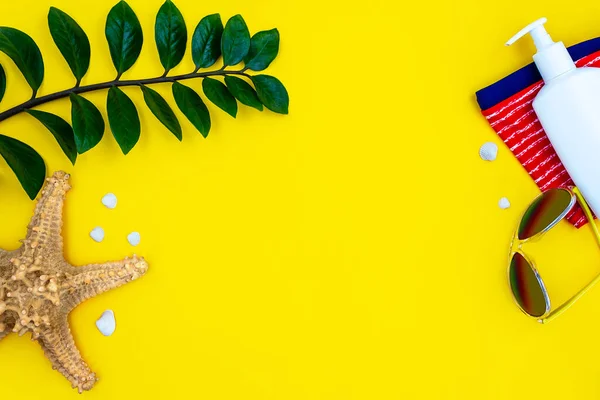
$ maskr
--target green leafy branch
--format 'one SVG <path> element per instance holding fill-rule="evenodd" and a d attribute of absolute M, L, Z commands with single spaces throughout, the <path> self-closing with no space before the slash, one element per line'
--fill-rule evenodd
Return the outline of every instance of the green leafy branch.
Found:
<path fill-rule="evenodd" d="M 91 49 L 88 37 L 74 19 L 59 9 L 52 7 L 48 15 L 48 23 L 51 36 L 75 77 L 76 83 L 73 88 L 42 96 L 37 96 L 44 77 L 44 63 L 40 49 L 29 35 L 14 28 L 0 27 L 0 50 L 10 57 L 22 74 L 32 90 L 32 97 L 27 101 L 0 113 L 0 122 L 25 111 L 49 130 L 74 166 L 78 156 L 94 148 L 102 140 L 105 130 L 105 121 L 97 107 L 81 94 L 108 88 L 107 111 L 109 127 L 123 154 L 127 155 L 136 146 L 141 134 L 141 124 L 135 103 L 119 88 L 129 86 L 140 86 L 145 103 L 153 114 L 178 140 L 182 141 L 182 129 L 174 112 L 165 99 L 148 85 L 172 82 L 172 94 L 178 109 L 206 139 L 211 129 L 211 117 L 207 107 L 200 95 L 179 81 L 202 78 L 202 90 L 208 100 L 233 117 L 237 117 L 238 103 L 263 111 L 263 106 L 276 113 L 288 114 L 289 96 L 284 86 L 277 78 L 262 74 L 252 76 L 247 71 L 263 71 L 273 62 L 279 51 L 279 32 L 275 29 L 259 32 L 251 37 L 244 19 L 239 14 L 230 18 L 224 26 L 219 14 L 205 16 L 197 26 L 191 39 L 191 53 L 195 68 L 193 72 L 181 75 L 169 75 L 170 71 L 180 63 L 185 55 L 188 41 L 188 34 L 183 16 L 171 0 L 166 0 L 157 14 L 155 26 L 155 41 L 164 73 L 158 77 L 128 80 L 121 79 L 124 73 L 132 67 L 140 56 L 144 38 L 140 23 L 135 13 L 125 1 L 121 1 L 111 9 L 107 18 L 105 32 L 111 56 L 117 75 L 112 81 L 87 85 L 81 85 L 90 65 Z M 35 199 L 43 184 L 46 174 L 45 164 L 42 158 L 33 148 L 15 139 L 0 134 L 0 153 L 14 173 L 30 198 Z M 71 102 L 71 123 L 56 115 L 33 108 L 67 96 Z M 6 88 L 6 73 L 0 64 L 0 103 L 4 96 Z M 198 72 L 215 65 L 222 56 L 223 64 L 219 70 Z M 243 62 L 242 69 L 229 69 Z M 224 83 L 214 78 L 223 77 Z"/>

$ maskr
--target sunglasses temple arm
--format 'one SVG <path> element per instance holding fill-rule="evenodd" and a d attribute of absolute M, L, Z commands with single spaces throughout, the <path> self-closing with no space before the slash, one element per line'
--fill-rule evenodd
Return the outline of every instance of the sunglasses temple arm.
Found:
<path fill-rule="evenodd" d="M 585 294 L 597 284 L 600 282 L 600 274 L 595 277 L 593 281 L 592 281 L 575 295 L 565 303 L 549 314 L 545 317 L 537 321 L 543 324 L 547 323 L 551 321 L 563 313 Z"/>
<path fill-rule="evenodd" d="M 600 273 L 587 285 L 565 303 L 544 318 L 537 321 L 544 324 L 554 319 L 560 315 L 570 307 L 586 293 L 596 285 L 600 280 Z M 594 218 L 588 205 L 578 188 L 574 188 L 573 191 L 576 196 L 593 231 L 596 241 L 600 247 L 600 233 L 594 221 Z"/>
<path fill-rule="evenodd" d="M 579 203 L 591 227 L 599 247 L 600 245 L 600 232 L 598 232 L 598 227 L 594 221 L 594 216 L 592 215 L 592 211 L 583 197 L 579 189 L 575 188 L 573 191 L 579 200 Z"/>
<path fill-rule="evenodd" d="M 600 247 L 600 233 L 597 226 L 594 221 L 594 217 L 590 208 L 583 196 L 577 187 L 573 188 L 573 192 L 576 196 L 581 207 L 586 217 L 593 232 L 595 239 Z"/>

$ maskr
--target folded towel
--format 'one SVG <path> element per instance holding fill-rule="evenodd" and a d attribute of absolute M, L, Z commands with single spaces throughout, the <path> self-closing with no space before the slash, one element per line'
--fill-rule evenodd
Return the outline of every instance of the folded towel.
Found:
<path fill-rule="evenodd" d="M 559 187 L 568 187 L 574 184 L 558 157 L 543 129 L 532 107 L 533 100 L 544 84 L 536 66 L 532 63 L 497 82 L 477 92 L 477 99 L 483 115 L 494 130 L 529 174 L 541 191 Z M 600 67 L 600 37 L 571 47 L 568 50 L 578 67 Z M 567 217 L 568 221 L 577 228 L 585 225 L 587 221 L 581 208 L 577 206 Z"/>

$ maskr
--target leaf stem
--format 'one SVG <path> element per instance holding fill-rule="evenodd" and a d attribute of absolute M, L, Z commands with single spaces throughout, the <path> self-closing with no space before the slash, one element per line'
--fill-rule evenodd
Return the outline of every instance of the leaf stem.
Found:
<path fill-rule="evenodd" d="M 5 111 L 0 114 L 0 122 L 5 120 L 22 112 L 49 102 L 70 96 L 71 93 L 80 94 L 109 88 L 113 86 L 120 87 L 145 85 L 149 85 L 198 78 L 213 76 L 238 75 L 250 76 L 241 70 L 231 71 L 221 70 L 198 73 L 192 73 L 174 76 L 163 76 L 155 78 L 151 78 L 138 80 L 117 80 L 89 85 L 76 87 L 58 92 L 35 98 L 36 92 L 30 100 Z"/>

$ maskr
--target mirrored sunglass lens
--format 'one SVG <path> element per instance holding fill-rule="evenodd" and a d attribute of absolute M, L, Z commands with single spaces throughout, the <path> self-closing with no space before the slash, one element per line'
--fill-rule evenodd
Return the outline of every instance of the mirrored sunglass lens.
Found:
<path fill-rule="evenodd" d="M 551 226 L 570 206 L 572 202 L 572 196 L 570 192 L 564 189 L 553 189 L 542 194 L 529 206 L 522 219 L 519 228 L 518 235 L 519 239 L 523 240 L 531 237 L 543 231 Z"/>
<path fill-rule="evenodd" d="M 515 299 L 524 311 L 531 316 L 536 317 L 540 317 L 544 315 L 549 308 L 544 288 L 542 286 L 541 281 L 533 268 L 521 254 L 516 253 L 511 261 L 510 270 L 510 283 L 512 292 Z"/>

